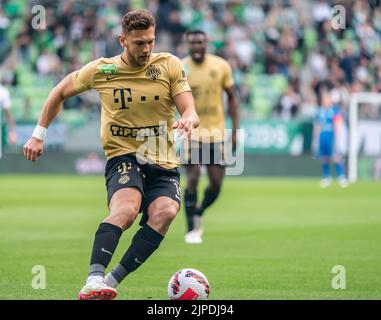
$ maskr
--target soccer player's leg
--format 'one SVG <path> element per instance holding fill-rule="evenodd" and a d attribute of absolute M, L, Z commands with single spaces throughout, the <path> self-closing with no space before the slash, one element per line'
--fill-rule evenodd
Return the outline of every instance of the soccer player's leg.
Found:
<path fill-rule="evenodd" d="M 100 225 L 96 233 L 94 241 L 90 264 L 90 271 L 85 285 L 79 294 L 79 299 L 84 300 L 94 299 L 103 300 L 110 300 L 115 298 L 117 294 L 116 290 L 112 287 L 108 286 L 104 281 L 104 276 L 105 270 L 109 264 L 118 244 L 122 232 L 131 226 L 137 215 L 140 207 L 141 199 L 141 192 L 135 188 L 125 188 L 117 191 L 112 198 L 109 206 L 110 210 L 110 214 Z"/>
<path fill-rule="evenodd" d="M 186 187 L 184 195 L 184 199 L 185 209 L 187 228 L 187 232 L 191 231 L 195 228 L 194 223 L 194 218 L 197 212 L 197 192 L 198 192 L 197 188 L 199 180 L 200 174 L 200 164 L 191 164 L 189 165 L 184 165 L 185 170 L 186 174 Z"/>
<path fill-rule="evenodd" d="M 115 288 L 131 273 L 141 266 L 154 252 L 160 245 L 163 240 L 171 222 L 174 220 L 179 210 L 181 201 L 181 197 L 179 185 L 179 174 L 177 169 L 169 170 L 155 168 L 151 168 L 147 174 L 150 178 L 145 183 L 143 203 L 142 202 L 143 214 L 140 223 L 141 227 L 134 236 L 129 247 L 119 263 L 105 278 L 106 284 Z"/>
<path fill-rule="evenodd" d="M 336 176 L 339 184 L 342 188 L 346 188 L 349 184 L 347 179 L 346 177 L 344 163 L 343 158 L 339 153 L 335 153 L 335 154 L 333 157 L 333 161 L 335 165 Z"/>
<path fill-rule="evenodd" d="M 331 185 L 332 182 L 332 178 L 330 172 L 330 157 L 324 156 L 322 156 L 321 159 L 322 177 L 322 178 L 320 181 L 320 187 L 325 188 Z"/>
<path fill-rule="evenodd" d="M 209 179 L 209 185 L 205 190 L 204 195 L 201 206 L 196 208 L 195 214 L 193 217 L 193 229 L 187 232 L 185 236 L 185 242 L 189 244 L 201 244 L 203 241 L 202 237 L 203 231 L 201 224 L 201 218 L 207 208 L 215 202 L 220 192 L 223 180 L 225 173 L 225 167 L 221 165 L 206 165 Z"/>
<path fill-rule="evenodd" d="M 184 193 L 185 211 L 186 216 L 187 232 L 193 231 L 194 227 L 194 218 L 196 214 L 197 204 L 197 188 L 199 180 L 200 174 L 200 165 L 202 157 L 202 144 L 198 141 L 194 141 L 184 140 L 181 147 L 181 162 L 185 170 L 186 176 L 186 188 Z"/>
<path fill-rule="evenodd" d="M 319 141 L 319 155 L 321 162 L 322 178 L 320 181 L 320 186 L 321 188 L 325 188 L 331 185 L 332 181 L 332 179 L 330 171 L 330 161 L 333 154 L 333 143 L 330 139 L 324 138 L 320 138 Z"/>
<path fill-rule="evenodd" d="M 130 227 L 138 214 L 141 204 L 143 189 L 143 182 L 139 167 L 135 164 L 128 162 L 129 166 L 122 160 L 106 167 L 106 173 L 108 198 L 110 214 L 100 225 L 95 235 L 91 257 L 89 274 L 85 285 L 79 293 L 78 298 L 82 300 L 109 300 L 115 298 L 117 293 L 115 289 L 105 284 L 104 279 L 105 270 L 109 264 L 117 246 L 122 232 Z"/>
<path fill-rule="evenodd" d="M 205 210 L 213 204 L 219 196 L 223 181 L 225 174 L 225 166 L 221 165 L 212 164 L 206 166 L 207 168 L 209 183 L 207 187 L 204 192 L 204 196 L 200 207 L 197 211 L 198 216 L 202 216 Z"/>
<path fill-rule="evenodd" d="M 208 175 L 209 184 L 204 192 L 204 196 L 200 207 L 197 211 L 198 216 L 202 216 L 205 210 L 215 202 L 220 192 L 222 184 L 225 174 L 225 165 L 224 146 L 223 142 L 219 142 L 208 145 L 204 143 L 203 148 L 210 148 L 210 161 L 206 164 Z"/>

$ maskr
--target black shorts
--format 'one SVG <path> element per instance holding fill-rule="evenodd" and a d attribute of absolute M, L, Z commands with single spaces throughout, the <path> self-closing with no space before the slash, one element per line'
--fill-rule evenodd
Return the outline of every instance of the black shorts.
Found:
<path fill-rule="evenodd" d="M 193 164 L 214 165 L 218 165 L 225 166 L 224 143 L 222 142 L 207 143 L 203 143 L 198 141 L 190 141 L 183 145 L 181 151 L 180 155 L 181 163 L 186 165 Z"/>
<path fill-rule="evenodd" d="M 107 193 L 107 200 L 109 205 L 113 195 L 117 191 L 124 188 L 136 188 L 142 193 L 142 202 L 139 212 L 144 212 L 139 225 L 144 225 L 148 219 L 148 215 L 147 210 L 149 205 L 157 198 L 161 196 L 169 197 L 181 205 L 181 192 L 179 183 L 180 179 L 178 168 L 170 169 L 166 169 L 156 165 L 150 164 L 140 164 L 137 160 L 134 154 L 127 154 L 111 158 L 107 163 L 105 173 Z"/>

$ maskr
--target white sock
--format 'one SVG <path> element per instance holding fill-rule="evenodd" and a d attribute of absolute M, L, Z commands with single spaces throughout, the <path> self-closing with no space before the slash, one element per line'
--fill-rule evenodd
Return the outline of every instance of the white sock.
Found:
<path fill-rule="evenodd" d="M 104 281 L 104 277 L 102 276 L 97 275 L 93 276 L 88 276 L 86 283 L 87 284 L 94 281 L 102 281 L 100 282 Z"/>

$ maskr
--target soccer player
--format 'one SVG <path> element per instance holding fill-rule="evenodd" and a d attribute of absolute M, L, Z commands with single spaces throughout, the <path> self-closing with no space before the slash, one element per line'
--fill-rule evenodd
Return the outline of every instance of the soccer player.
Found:
<path fill-rule="evenodd" d="M 184 197 L 187 226 L 188 230 L 185 236 L 185 242 L 192 244 L 202 243 L 201 218 L 206 210 L 218 198 L 225 173 L 224 158 L 224 112 L 223 93 L 227 92 L 228 106 L 227 111 L 232 121 L 232 148 L 236 149 L 236 131 L 239 125 L 237 100 L 235 96 L 233 85 L 232 69 L 227 61 L 219 57 L 206 53 L 207 45 L 207 35 L 200 30 L 186 31 L 185 38 L 189 48 L 189 55 L 182 60 L 195 101 L 197 114 L 200 118 L 199 128 L 193 132 L 190 143 L 182 146 L 185 154 L 186 188 Z M 200 173 L 200 167 L 202 163 L 206 165 L 209 180 L 209 184 L 205 190 L 201 205 L 197 204 L 197 190 Z"/>
<path fill-rule="evenodd" d="M 0 127 L 1 131 L 0 134 L 1 138 L 0 143 L 0 159 L 2 154 L 2 146 L 7 144 L 7 142 L 11 144 L 16 144 L 16 135 L 13 116 L 11 110 L 11 101 L 9 92 L 7 88 L 0 83 Z M 3 122 L 3 118 L 2 113 L 4 113 L 6 121 Z"/>
<path fill-rule="evenodd" d="M 103 221 L 96 232 L 91 256 L 89 272 L 86 283 L 78 295 L 78 299 L 113 299 L 117 294 L 116 288 L 126 276 L 143 264 L 159 246 L 178 212 L 181 200 L 178 168 L 180 164 L 174 145 L 173 128 L 184 136 L 189 136 L 192 129 L 198 125 L 198 117 L 196 113 L 193 98 L 180 60 L 169 53 L 152 53 L 155 37 L 155 19 L 147 10 L 135 10 L 126 14 L 122 21 L 122 33 L 119 37 L 119 42 L 124 49 L 122 54 L 111 58 L 100 58 L 91 62 L 78 71 L 70 74 L 52 90 L 45 104 L 32 138 L 24 145 L 24 154 L 28 160 L 35 161 L 42 153 L 44 140 L 48 126 L 59 111 L 64 100 L 83 91 L 94 88 L 99 92 L 102 105 L 101 122 L 101 140 L 107 160 L 105 176 L 108 195 L 107 199 L 110 213 Z M 140 221 L 141 228 L 134 236 L 128 249 L 116 267 L 105 278 L 105 272 L 115 251 L 122 232 L 129 228 L 142 210 L 143 215 Z M 174 121 L 176 106 L 181 116 L 180 120 Z M 165 147 L 154 148 L 158 144 Z"/>
<path fill-rule="evenodd" d="M 348 182 L 346 178 L 342 156 L 343 150 L 343 142 L 342 137 L 344 122 L 343 117 L 338 106 L 334 105 L 329 90 L 325 87 L 321 89 L 320 95 L 321 101 L 321 106 L 318 110 L 316 120 L 314 124 L 314 138 L 318 143 L 318 152 L 321 162 L 322 174 L 323 176 L 320 182 L 320 187 L 325 188 L 331 185 L 332 181 L 330 170 L 330 163 L 332 160 L 335 165 L 336 173 L 339 184 L 342 187 L 348 187 Z"/>

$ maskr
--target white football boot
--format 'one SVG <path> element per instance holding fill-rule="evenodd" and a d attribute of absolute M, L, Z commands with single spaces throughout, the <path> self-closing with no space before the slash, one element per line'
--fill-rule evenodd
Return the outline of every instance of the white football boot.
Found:
<path fill-rule="evenodd" d="M 345 177 L 342 177 L 338 179 L 338 184 L 339 182 L 340 187 L 345 188 L 349 186 L 349 182 L 348 181 Z"/>
<path fill-rule="evenodd" d="M 200 244 L 204 241 L 202 239 L 200 230 L 196 229 L 194 229 L 185 234 L 185 242 L 188 244 Z"/>
<path fill-rule="evenodd" d="M 329 187 L 332 183 L 332 179 L 330 178 L 323 178 L 320 182 L 320 186 L 321 188 L 325 188 Z"/>
<path fill-rule="evenodd" d="M 117 290 L 109 286 L 103 281 L 97 280 L 95 280 L 88 283 L 82 288 L 78 294 L 78 299 L 81 300 L 113 300 L 117 295 Z"/>

